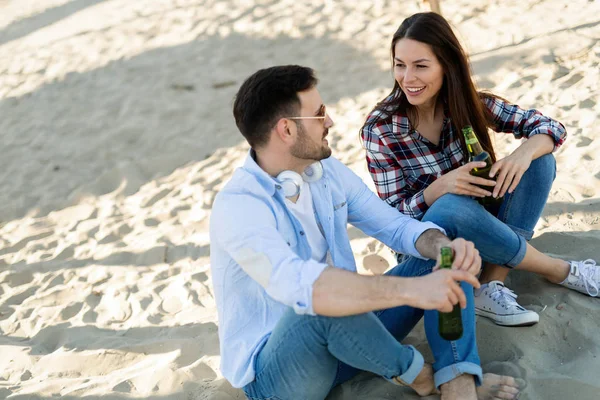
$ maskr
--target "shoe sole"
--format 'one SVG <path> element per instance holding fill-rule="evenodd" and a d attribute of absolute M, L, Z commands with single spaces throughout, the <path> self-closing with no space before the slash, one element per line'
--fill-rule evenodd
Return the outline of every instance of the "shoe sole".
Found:
<path fill-rule="evenodd" d="M 486 311 L 481 309 L 475 308 L 475 314 L 492 320 L 495 324 L 503 326 L 531 326 L 537 324 L 539 321 L 539 315 L 530 313 L 521 315 L 517 315 L 501 316 L 491 312 Z"/>

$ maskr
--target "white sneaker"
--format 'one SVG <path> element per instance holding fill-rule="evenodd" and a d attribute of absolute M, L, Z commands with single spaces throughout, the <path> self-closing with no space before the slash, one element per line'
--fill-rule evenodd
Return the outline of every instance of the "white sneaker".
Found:
<path fill-rule="evenodd" d="M 539 322 L 539 315 L 535 312 L 524 308 L 516 302 L 517 295 L 511 290 L 504 286 L 503 282 L 497 281 L 492 281 L 486 284 L 482 284 L 480 288 L 475 290 L 475 312 L 476 314 L 493 320 L 496 324 L 506 326 L 525 326 L 535 324 Z"/>
<path fill-rule="evenodd" d="M 600 291 L 600 266 L 597 266 L 595 261 L 590 259 L 582 261 L 570 261 L 570 273 L 564 281 L 560 283 L 561 285 L 588 295 L 592 297 L 599 297 Z"/>

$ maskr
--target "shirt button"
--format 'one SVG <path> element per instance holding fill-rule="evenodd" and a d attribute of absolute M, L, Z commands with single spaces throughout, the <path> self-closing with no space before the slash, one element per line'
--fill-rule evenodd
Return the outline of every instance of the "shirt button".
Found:
<path fill-rule="evenodd" d="M 304 231 L 300 231 L 299 234 L 303 236 L 305 233 Z"/>
<path fill-rule="evenodd" d="M 283 187 L 279 186 L 281 185 L 277 185 L 275 186 L 277 190 L 279 190 Z"/>

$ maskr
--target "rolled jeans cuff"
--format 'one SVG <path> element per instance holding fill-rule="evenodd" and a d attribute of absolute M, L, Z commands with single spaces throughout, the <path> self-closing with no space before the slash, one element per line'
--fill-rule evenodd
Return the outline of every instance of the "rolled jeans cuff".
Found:
<path fill-rule="evenodd" d="M 507 223 L 505 223 L 508 227 L 512 229 L 514 232 L 523 237 L 526 241 L 530 241 L 532 238 L 534 233 L 533 231 L 525 230 Z"/>
<path fill-rule="evenodd" d="M 434 373 L 434 382 L 437 388 L 439 389 L 441 385 L 450 381 L 456 378 L 461 375 L 465 374 L 474 375 L 476 387 L 482 385 L 483 377 L 482 370 L 481 366 L 470 362 L 458 362 L 460 363 L 453 364 L 443 368 Z"/>
<path fill-rule="evenodd" d="M 397 377 L 407 384 L 412 384 L 423 368 L 424 366 L 424 359 L 418 350 L 411 345 L 406 345 L 405 348 L 411 349 L 413 354 L 413 358 L 412 362 L 405 372 Z M 386 377 L 387 380 L 399 386 L 399 383 L 392 378 L 394 377 Z"/>
<path fill-rule="evenodd" d="M 507 266 L 511 268 L 513 268 L 520 264 L 524 258 L 526 254 L 527 248 L 527 243 L 526 239 L 522 236 L 518 234 L 516 236 L 518 237 L 519 243 L 519 248 L 517 252 L 514 257 L 505 264 Z"/>

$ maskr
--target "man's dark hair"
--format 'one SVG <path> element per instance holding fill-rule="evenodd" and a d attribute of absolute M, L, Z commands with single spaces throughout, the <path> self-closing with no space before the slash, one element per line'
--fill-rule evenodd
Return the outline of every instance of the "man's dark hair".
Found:
<path fill-rule="evenodd" d="M 259 70 L 244 81 L 235 97 L 233 108 L 234 117 L 238 128 L 252 148 L 258 148 L 268 143 L 270 131 L 280 118 L 298 115 L 300 108 L 300 100 L 297 93 L 313 88 L 318 82 L 311 68 L 293 65 L 277 66 Z"/>

